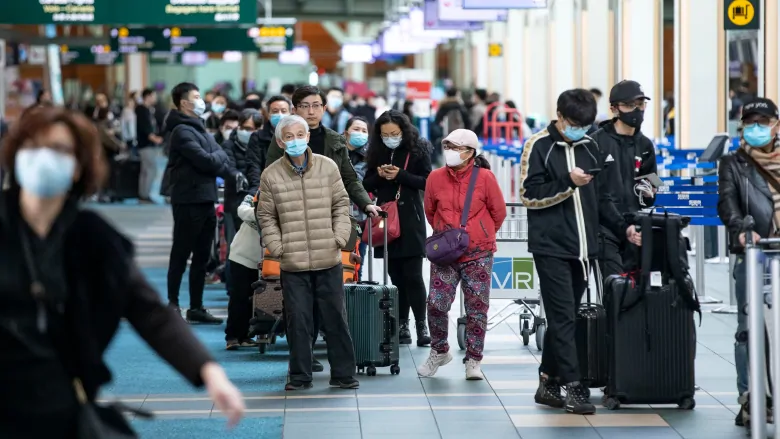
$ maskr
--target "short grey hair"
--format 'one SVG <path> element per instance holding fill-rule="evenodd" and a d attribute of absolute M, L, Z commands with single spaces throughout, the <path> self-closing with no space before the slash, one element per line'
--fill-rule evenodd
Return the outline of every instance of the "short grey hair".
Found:
<path fill-rule="evenodd" d="M 279 141 L 283 141 L 283 130 L 291 126 L 298 124 L 302 125 L 305 129 L 305 132 L 308 133 L 309 129 L 308 122 L 300 116 L 296 115 L 287 115 L 280 120 L 275 129 L 275 136 Z"/>

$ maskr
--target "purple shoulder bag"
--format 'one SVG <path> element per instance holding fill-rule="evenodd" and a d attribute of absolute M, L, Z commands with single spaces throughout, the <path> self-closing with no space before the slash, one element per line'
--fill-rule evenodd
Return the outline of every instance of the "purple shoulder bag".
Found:
<path fill-rule="evenodd" d="M 439 266 L 448 266 L 454 263 L 465 253 L 469 246 L 470 240 L 466 227 L 472 198 L 480 168 L 475 166 L 472 172 L 467 192 L 460 223 L 460 228 L 450 228 L 438 233 L 434 233 L 431 237 L 427 238 L 425 247 L 426 255 L 430 262 Z"/>

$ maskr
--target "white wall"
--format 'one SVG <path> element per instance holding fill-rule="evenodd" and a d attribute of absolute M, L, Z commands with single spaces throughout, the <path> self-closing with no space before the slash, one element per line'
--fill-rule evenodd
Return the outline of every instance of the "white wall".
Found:
<path fill-rule="evenodd" d="M 609 0 L 588 0 L 586 15 L 585 45 L 583 44 L 586 55 L 584 61 L 585 65 L 583 77 L 583 88 L 599 88 L 605 95 L 599 103 L 599 114 L 609 114 L 608 94 L 613 84 L 609 84 L 609 55 L 608 50 L 609 44 L 608 37 L 609 33 L 608 26 L 610 26 L 608 6 Z"/>
<path fill-rule="evenodd" d="M 654 55 L 658 43 L 654 41 L 655 11 L 654 2 L 645 0 L 623 0 L 624 27 L 623 32 L 624 49 L 622 63 L 623 76 L 616 81 L 627 79 L 636 81 L 641 84 L 646 96 L 651 97 L 646 108 L 642 128 L 642 132 L 651 139 L 655 137 L 658 120 L 658 106 L 663 104 L 656 99 L 651 99 L 657 96 L 656 84 L 657 76 L 662 74 L 662 67 L 656 68 Z M 715 69 L 713 69 L 710 76 L 715 80 Z M 637 29 L 644 29 L 639 33 Z M 717 3 L 713 0 L 713 4 Z"/>
<path fill-rule="evenodd" d="M 550 55 L 552 57 L 550 77 L 551 82 L 550 93 L 550 104 L 554 110 L 559 93 L 576 87 L 576 78 L 575 68 L 581 68 L 576 65 L 575 42 L 574 2 L 570 0 L 557 0 L 552 3 L 551 18 L 551 26 L 548 32 L 552 41 Z"/>
<path fill-rule="evenodd" d="M 526 41 L 527 55 L 524 68 L 530 76 L 526 82 L 527 88 L 525 92 L 528 97 L 527 112 L 529 116 L 537 115 L 548 121 L 555 116 L 554 109 L 551 113 L 549 86 L 550 80 L 548 56 L 550 48 L 548 42 L 547 22 L 548 18 L 546 10 L 533 10 L 526 12 L 529 14 L 528 37 Z"/>
<path fill-rule="evenodd" d="M 525 34 L 525 29 L 526 11 L 520 10 L 510 10 L 506 27 L 506 31 L 504 49 L 504 69 L 503 73 L 505 76 L 504 95 L 507 100 L 514 100 L 523 115 L 528 111 L 524 106 L 525 99 L 524 88 L 524 84 L 526 80 L 526 75 L 533 77 L 537 76 L 524 63 L 524 52 L 526 47 Z"/>

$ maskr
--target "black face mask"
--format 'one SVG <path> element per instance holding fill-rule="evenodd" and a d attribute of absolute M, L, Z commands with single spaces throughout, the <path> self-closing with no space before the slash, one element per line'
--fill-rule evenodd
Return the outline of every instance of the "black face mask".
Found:
<path fill-rule="evenodd" d="M 644 116 L 644 111 L 638 108 L 630 112 L 625 112 L 619 111 L 618 119 L 627 125 L 633 128 L 639 128 L 643 122 Z"/>

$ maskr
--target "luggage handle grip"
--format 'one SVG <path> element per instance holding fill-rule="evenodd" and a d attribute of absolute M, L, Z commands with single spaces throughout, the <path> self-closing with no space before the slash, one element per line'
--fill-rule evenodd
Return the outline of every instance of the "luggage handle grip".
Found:
<path fill-rule="evenodd" d="M 397 336 L 398 331 L 398 327 L 396 319 L 392 314 L 388 312 L 387 315 L 387 320 L 390 332 L 390 336 L 393 337 Z"/>

